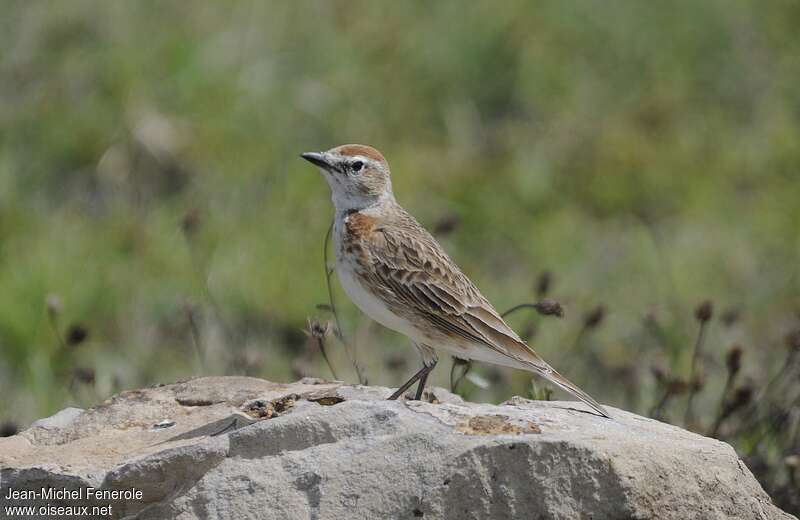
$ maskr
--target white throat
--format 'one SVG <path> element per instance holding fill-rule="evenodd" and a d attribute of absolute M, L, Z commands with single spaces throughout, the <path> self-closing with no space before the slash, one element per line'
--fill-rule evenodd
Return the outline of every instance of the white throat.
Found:
<path fill-rule="evenodd" d="M 331 199 L 334 205 L 337 214 L 341 213 L 345 213 L 353 211 L 361 211 L 373 208 L 379 208 L 395 202 L 394 194 L 390 191 L 386 191 L 376 198 L 372 197 L 366 198 L 362 196 L 354 196 L 346 192 L 342 193 L 343 190 L 332 189 Z"/>

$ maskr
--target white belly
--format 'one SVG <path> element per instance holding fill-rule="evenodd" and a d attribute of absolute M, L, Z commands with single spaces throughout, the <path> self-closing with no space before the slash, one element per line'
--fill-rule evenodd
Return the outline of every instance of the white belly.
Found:
<path fill-rule="evenodd" d="M 336 271 L 341 284 L 348 296 L 355 305 L 371 319 L 390 329 L 405 335 L 416 342 L 422 342 L 423 338 L 421 333 L 407 320 L 393 313 L 384 302 L 366 289 L 356 277 L 352 268 L 347 261 L 337 260 Z"/>

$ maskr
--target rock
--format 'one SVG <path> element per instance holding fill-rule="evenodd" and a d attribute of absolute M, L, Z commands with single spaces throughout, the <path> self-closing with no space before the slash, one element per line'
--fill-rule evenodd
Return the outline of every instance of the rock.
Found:
<path fill-rule="evenodd" d="M 57 430 L 66 427 L 76 418 L 84 412 L 84 410 L 79 408 L 69 407 L 60 411 L 52 416 L 35 421 L 31 426 L 31 428 L 37 428 L 43 430 Z"/>
<path fill-rule="evenodd" d="M 434 402 L 385 401 L 391 390 L 308 379 L 286 385 L 245 377 L 212 377 L 122 393 L 91 409 L 63 411 L 15 436 L 0 440 L 0 519 L 8 505 L 70 507 L 91 515 L 93 507 L 111 506 L 104 518 L 177 519 L 234 518 L 238 519 L 469 518 L 677 518 L 793 519 L 774 506 L 730 445 L 610 407 L 613 421 L 594 415 L 580 403 L 531 401 L 516 397 L 501 405 L 473 404 L 436 387 L 426 396 Z M 42 488 L 77 493 L 73 498 L 41 497 Z M 40 494 L 8 500 L 9 488 L 20 493 L 33 489 Z M 121 498 L 97 493 L 128 494 Z"/>

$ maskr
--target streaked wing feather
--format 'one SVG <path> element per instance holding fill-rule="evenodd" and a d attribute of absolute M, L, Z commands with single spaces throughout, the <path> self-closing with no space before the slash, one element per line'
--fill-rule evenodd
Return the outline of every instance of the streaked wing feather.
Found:
<path fill-rule="evenodd" d="M 455 265 L 432 237 L 413 220 L 402 222 L 405 226 L 380 226 L 375 234 L 380 236 L 370 241 L 372 245 L 370 257 L 376 277 L 393 291 L 405 304 L 426 317 L 440 328 L 464 338 L 481 343 L 506 356 L 545 369 L 549 368 L 536 353 L 526 346 L 470 281 Z"/>

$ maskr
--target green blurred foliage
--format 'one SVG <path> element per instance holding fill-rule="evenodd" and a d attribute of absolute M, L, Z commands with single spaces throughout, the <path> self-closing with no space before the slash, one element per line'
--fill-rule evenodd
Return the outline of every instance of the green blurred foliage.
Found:
<path fill-rule="evenodd" d="M 784 335 L 800 320 L 800 38 L 800 4 L 794 1 L 558 2 L 351 2 L 6 2 L 0 25 L 0 391 L 0 419 L 23 424 L 71 403 L 87 406 L 118 390 L 206 373 L 245 373 L 277 380 L 330 373 L 301 332 L 307 316 L 332 317 L 314 306 L 327 301 L 321 243 L 333 213 L 326 184 L 297 154 L 352 141 L 382 149 L 392 165 L 396 195 L 429 229 L 448 219 L 458 226 L 440 237 L 449 252 L 500 310 L 534 298 L 533 281 L 546 268 L 556 277 L 551 295 L 568 310 L 564 320 L 512 316 L 513 326 L 537 325 L 532 343 L 553 364 L 601 400 L 645 414 L 659 398 L 651 366 L 687 377 L 696 327 L 692 309 L 704 297 L 742 316 L 731 326 L 710 325 L 705 349 L 710 391 L 698 397 L 698 410 L 712 417 L 724 379 L 723 355 L 732 342 L 745 345 L 744 373 L 760 381 L 782 368 Z M 373 384 L 397 385 L 416 368 L 416 355 L 403 338 L 370 325 L 335 287 L 344 325 Z M 471 389 L 471 398 L 500 400 L 530 388 L 527 374 L 478 366 L 495 383 L 489 390 Z M 602 325 L 582 335 L 582 316 L 601 303 L 608 311 Z M 59 345 L 73 324 L 84 326 L 90 335 L 77 345 Z M 356 380 L 342 348 L 331 352 L 341 378 Z M 78 367 L 96 371 L 91 385 L 73 381 Z M 447 369 L 439 369 L 432 381 L 446 386 Z"/>

